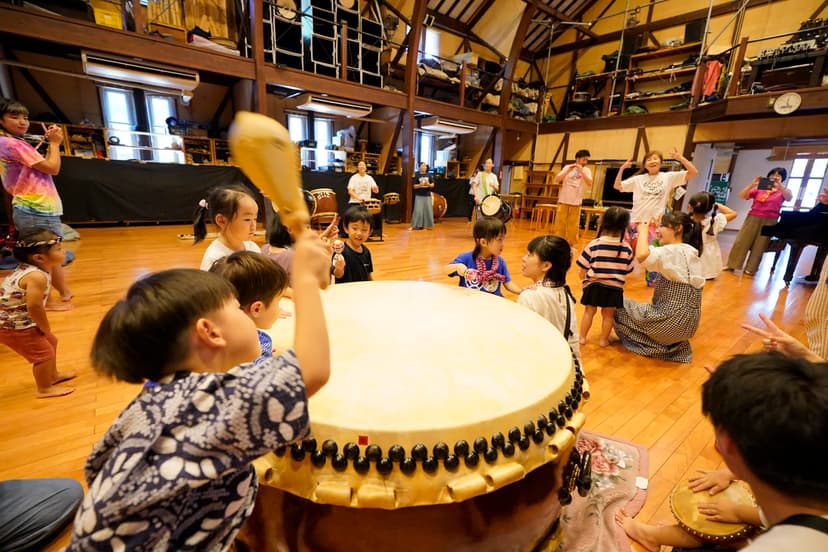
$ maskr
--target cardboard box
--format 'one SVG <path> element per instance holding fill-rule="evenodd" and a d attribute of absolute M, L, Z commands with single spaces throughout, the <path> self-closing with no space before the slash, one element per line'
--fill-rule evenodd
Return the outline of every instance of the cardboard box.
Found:
<path fill-rule="evenodd" d="M 124 23 L 121 2 L 115 2 L 107 0 L 92 0 L 91 4 L 93 9 L 94 17 L 96 24 L 110 27 L 121 30 L 124 28 Z"/>

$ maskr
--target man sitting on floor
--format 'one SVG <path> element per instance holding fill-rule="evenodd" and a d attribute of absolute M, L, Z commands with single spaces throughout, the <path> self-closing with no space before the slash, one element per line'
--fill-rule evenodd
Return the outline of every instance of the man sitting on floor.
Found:
<path fill-rule="evenodd" d="M 772 352 L 750 355 L 738 355 L 722 363 L 702 387 L 702 412 L 711 419 L 716 435 L 716 447 L 734 475 L 750 484 L 769 529 L 743 550 L 754 552 L 793 550 L 800 552 L 828 551 L 828 473 L 824 465 L 828 452 L 828 365 L 786 356 L 780 353 Z"/>

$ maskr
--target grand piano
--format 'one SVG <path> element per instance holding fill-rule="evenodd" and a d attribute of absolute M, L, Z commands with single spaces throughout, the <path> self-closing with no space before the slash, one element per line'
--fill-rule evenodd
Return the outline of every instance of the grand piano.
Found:
<path fill-rule="evenodd" d="M 812 210 L 804 212 L 782 212 L 780 220 L 776 225 L 763 227 L 761 234 L 772 238 L 771 244 L 776 240 L 775 255 L 772 270 L 774 269 L 779 256 L 786 245 L 790 246 L 790 254 L 784 277 L 785 284 L 789 285 L 793 278 L 795 270 L 802 252 L 807 245 L 814 245 L 818 247 L 811 272 L 806 279 L 816 281 L 819 275 L 821 267 L 828 252 L 828 205 L 819 203 Z"/>

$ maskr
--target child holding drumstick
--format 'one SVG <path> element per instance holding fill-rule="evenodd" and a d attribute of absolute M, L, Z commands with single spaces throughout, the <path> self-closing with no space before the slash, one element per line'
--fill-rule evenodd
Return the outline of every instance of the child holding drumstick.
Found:
<path fill-rule="evenodd" d="M 241 310 L 231 285 L 215 274 L 189 269 L 169 270 L 147 276 L 132 285 L 125 297 L 105 315 L 92 346 L 92 362 L 98 372 L 132 383 L 155 382 L 144 387 L 93 449 L 85 468 L 89 490 L 76 516 L 72 542 L 66 551 L 99 550 L 102 542 L 116 550 L 225 550 L 252 511 L 258 484 L 251 461 L 276 447 L 305 437 L 309 430 L 307 400 L 327 382 L 330 369 L 329 344 L 319 285 L 329 274 L 329 253 L 315 233 L 306 231 L 297 237 L 294 263 L 295 339 L 293 350 L 256 364 L 243 364 L 258 358 L 260 350 L 253 321 Z"/>
<path fill-rule="evenodd" d="M 503 250 L 506 228 L 503 222 L 493 217 L 480 216 L 473 226 L 473 234 L 475 245 L 473 251 L 460 254 L 450 263 L 445 267 L 449 276 L 459 276 L 459 285 L 473 288 L 496 295 L 502 296 L 501 287 L 513 293 L 518 294 L 523 290 L 513 282 L 510 275 L 504 259 L 500 255 Z"/>

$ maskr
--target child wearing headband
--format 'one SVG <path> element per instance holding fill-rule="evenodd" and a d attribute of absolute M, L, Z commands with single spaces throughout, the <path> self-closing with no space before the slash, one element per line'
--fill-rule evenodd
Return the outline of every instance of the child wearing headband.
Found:
<path fill-rule="evenodd" d="M 62 238 L 50 230 L 35 228 L 22 234 L 14 248 L 14 254 L 21 264 L 0 284 L 0 343 L 7 346 L 32 363 L 32 370 L 36 382 L 38 398 L 48 398 L 66 395 L 73 392 L 75 388 L 57 385 L 76 376 L 74 372 L 58 373 L 56 366 L 57 339 L 51 330 L 46 313 L 45 304 L 51 288 L 51 268 L 62 266 L 65 256 L 61 243 Z"/>

